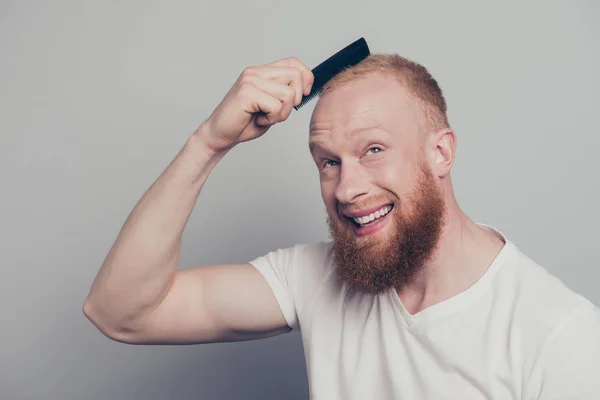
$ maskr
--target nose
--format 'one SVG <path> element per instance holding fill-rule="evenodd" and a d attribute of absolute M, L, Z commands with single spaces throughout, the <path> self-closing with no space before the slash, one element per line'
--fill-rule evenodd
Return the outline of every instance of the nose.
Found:
<path fill-rule="evenodd" d="M 348 204 L 354 202 L 359 197 L 363 195 L 368 194 L 370 185 L 367 175 L 361 167 L 359 163 L 352 163 L 351 161 L 342 164 L 338 183 L 335 192 L 335 196 L 338 201 L 343 204 Z"/>

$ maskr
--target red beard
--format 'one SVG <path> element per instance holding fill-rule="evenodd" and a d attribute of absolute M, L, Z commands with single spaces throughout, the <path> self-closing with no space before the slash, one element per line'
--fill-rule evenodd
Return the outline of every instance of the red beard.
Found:
<path fill-rule="evenodd" d="M 394 205 L 389 226 L 385 227 L 389 232 L 379 232 L 372 236 L 357 238 L 353 232 L 352 223 L 345 216 L 338 214 L 338 221 L 333 222 L 328 215 L 327 220 L 334 251 L 334 262 L 338 275 L 351 289 L 370 294 L 379 294 L 393 287 L 399 288 L 411 281 L 433 255 L 442 232 L 446 212 L 444 200 L 441 191 L 436 185 L 430 169 L 425 163 L 420 166 L 420 177 L 412 192 L 405 201 L 393 201 Z"/>

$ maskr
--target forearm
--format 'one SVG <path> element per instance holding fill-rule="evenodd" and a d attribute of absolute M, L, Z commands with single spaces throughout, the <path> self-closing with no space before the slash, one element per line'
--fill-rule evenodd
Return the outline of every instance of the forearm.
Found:
<path fill-rule="evenodd" d="M 94 281 L 84 307 L 86 315 L 102 328 L 114 330 L 125 329 L 138 318 L 158 305 L 170 288 L 179 260 L 182 233 L 202 188 L 212 170 L 223 155 L 212 153 L 204 143 L 201 136 L 201 128 L 189 140 L 165 170 L 141 198 L 128 217 L 97 275 Z"/>

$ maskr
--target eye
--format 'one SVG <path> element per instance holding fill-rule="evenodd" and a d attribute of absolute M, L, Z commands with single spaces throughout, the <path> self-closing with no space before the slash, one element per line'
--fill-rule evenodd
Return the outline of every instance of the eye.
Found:
<path fill-rule="evenodd" d="M 383 150 L 379 147 L 374 146 L 376 147 L 371 147 L 371 148 L 366 151 L 368 152 L 373 151 L 375 152 L 373 153 L 378 153 L 382 151 Z M 374 151 L 376 150 L 377 150 L 379 151 Z"/>
<path fill-rule="evenodd" d="M 324 168 L 327 167 L 336 166 L 331 164 L 332 163 L 336 163 L 337 166 L 337 161 L 332 160 L 328 160 L 324 162 L 323 166 Z"/>

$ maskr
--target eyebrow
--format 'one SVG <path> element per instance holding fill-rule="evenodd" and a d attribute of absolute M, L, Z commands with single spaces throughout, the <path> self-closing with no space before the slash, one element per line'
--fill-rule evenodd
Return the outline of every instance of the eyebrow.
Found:
<path fill-rule="evenodd" d="M 324 142 L 318 139 L 314 139 L 316 140 L 311 140 L 309 143 L 309 149 L 311 154 L 314 154 L 315 151 L 319 149 L 323 149 L 324 147 Z"/>
<path fill-rule="evenodd" d="M 389 136 L 391 134 L 387 130 L 383 129 L 383 127 L 379 125 L 374 125 L 372 126 L 363 127 L 355 129 L 350 132 L 351 134 L 370 133 L 376 131 L 379 133 L 384 133 Z M 314 139 L 309 141 L 309 148 L 311 155 L 317 150 L 323 150 L 328 152 L 325 145 L 325 142 L 319 139 Z"/>

